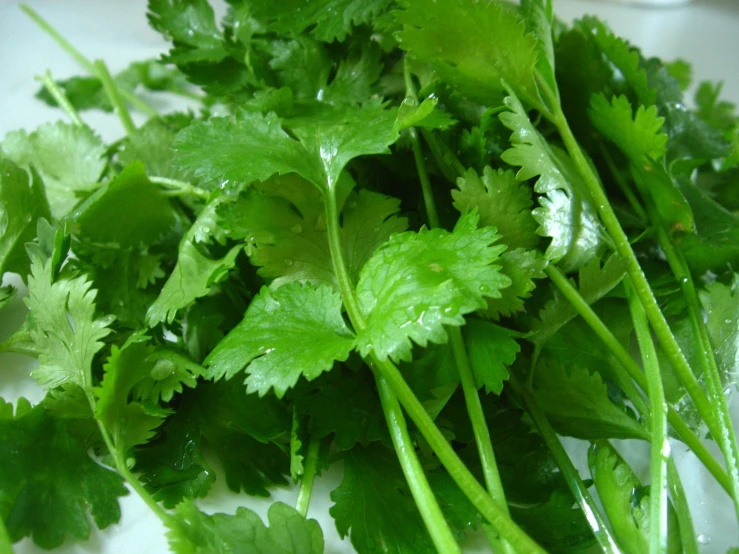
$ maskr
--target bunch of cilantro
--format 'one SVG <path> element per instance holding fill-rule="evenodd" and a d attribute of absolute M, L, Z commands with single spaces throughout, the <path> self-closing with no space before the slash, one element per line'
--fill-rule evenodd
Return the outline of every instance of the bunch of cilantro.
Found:
<path fill-rule="evenodd" d="M 118 498 L 132 489 L 165 524 L 173 553 L 322 553 L 322 529 L 306 516 L 315 479 L 330 466 L 341 463 L 344 478 L 331 495 L 334 524 L 359 553 L 459 553 L 466 534 L 482 529 L 493 552 L 698 553 L 699 546 L 668 438 L 683 441 L 739 507 L 739 451 L 724 392 L 736 382 L 739 350 L 739 135 L 734 107 L 719 99 L 720 85 L 700 83 L 692 110 L 684 104 L 690 68 L 647 58 L 593 17 L 565 26 L 553 17 L 551 1 L 365 0 L 231 0 L 220 26 L 207 0 L 149 0 L 149 23 L 173 44 L 161 60 L 138 62 L 113 77 L 102 61 L 90 62 L 31 9 L 26 10 L 88 73 L 62 82 L 45 75 L 39 99 L 62 108 L 68 120 L 6 135 L 0 144 L 0 274 L 17 273 L 27 286 L 28 319 L 0 349 L 39 359 L 31 375 L 48 393 L 40 404 L 0 401 L 0 554 L 27 535 L 48 550 L 119 521 Z M 300 485 L 296 507 L 274 502 L 266 524 L 252 511 L 207 515 L 196 506 L 220 478 L 234 491 L 260 496 L 291 482 Z M 643 484 L 612 443 L 615 438 L 650 442 L 650 483 Z M 83 119 L 88 109 L 115 110 L 125 131 L 124 139 L 105 145 Z M 163 90 L 197 100 L 197 111 L 160 115 L 140 93 Z M 581 476 L 559 440 L 562 435 L 589 441 L 589 477 Z M 132 109 L 151 116 L 140 128 L 133 125 Z M 0 306 L 8 305 L 16 290 L 0 288 Z M 709 451 L 707 437 L 717 442 L 723 461 Z"/>

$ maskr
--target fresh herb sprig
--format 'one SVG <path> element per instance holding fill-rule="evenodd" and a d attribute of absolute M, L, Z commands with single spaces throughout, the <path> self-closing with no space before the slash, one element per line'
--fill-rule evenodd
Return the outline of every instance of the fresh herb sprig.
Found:
<path fill-rule="evenodd" d="M 700 85 L 695 112 L 683 106 L 684 72 L 645 57 L 594 17 L 567 26 L 555 21 L 551 1 L 523 0 L 520 5 L 421 0 L 231 2 L 220 27 L 207 0 L 149 0 L 148 20 L 173 46 L 159 61 L 138 62 L 114 76 L 102 61 L 90 61 L 29 7 L 22 8 L 89 72 L 61 82 L 42 75 L 39 98 L 62 109 L 71 121 L 8 134 L 0 145 L 0 270 L 19 274 L 28 285 L 28 320 L 0 349 L 40 360 L 32 375 L 48 396 L 34 408 L 24 398 L 0 407 L 0 514 L 0 552 L 27 535 L 45 549 L 89 535 L 88 511 L 100 529 L 118 520 L 124 479 L 166 525 L 173 552 L 323 552 L 323 531 L 307 515 L 314 483 L 324 468 L 343 461 L 344 479 L 331 495 L 336 529 L 360 552 L 461 552 L 464 534 L 482 528 L 494 552 L 698 552 L 691 516 L 669 448 L 669 432 L 688 446 L 733 499 L 739 516 L 739 456 L 723 390 L 733 384 L 738 344 L 736 278 L 739 226 L 736 216 L 737 117 L 708 84 Z M 300 484 L 296 509 L 275 502 L 265 525 L 253 511 L 207 515 L 195 506 L 219 477 L 233 490 L 261 496 L 291 480 Z M 651 442 L 651 482 L 647 490 L 609 441 L 627 438 Z M 178 94 L 200 103 L 199 113 L 159 114 L 137 94 L 141 88 Z M 126 136 L 106 146 L 84 122 L 87 109 L 114 111 Z M 589 441 L 590 480 L 583 480 L 557 434 Z M 709 431 L 724 455 L 725 470 L 700 438 Z M 151 117 L 137 128 L 131 109 Z M 0 308 L 12 300 L 15 290 L 5 287 Z M 583 82 L 580 67 L 594 68 Z"/>

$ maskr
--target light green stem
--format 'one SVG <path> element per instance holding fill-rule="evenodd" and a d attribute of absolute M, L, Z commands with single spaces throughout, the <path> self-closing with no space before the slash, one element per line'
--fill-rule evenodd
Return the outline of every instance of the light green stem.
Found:
<path fill-rule="evenodd" d="M 557 268 L 551 265 L 545 269 L 546 274 L 568 300 L 579 314 L 633 379 L 643 390 L 647 390 L 646 378 L 642 370 L 627 351 L 582 297 L 577 290 Z M 689 447 L 724 489 L 731 495 L 731 491 L 727 474 L 701 441 L 692 431 L 673 407 L 668 405 L 668 421 L 682 441 Z"/>
<path fill-rule="evenodd" d="M 315 479 L 317 472 L 317 467 L 321 441 L 313 435 L 310 439 L 306 455 L 304 470 L 301 480 L 296 503 L 296 510 L 305 518 L 308 512 Z"/>
<path fill-rule="evenodd" d="M 83 55 L 36 12 L 26 4 L 20 4 L 21 9 L 32 19 L 65 51 L 70 55 L 85 69 L 94 76 L 99 77 L 94 64 Z M 128 102 L 138 110 L 152 117 L 160 115 L 157 111 L 130 91 L 122 89 L 120 93 Z"/>
<path fill-rule="evenodd" d="M 64 93 L 52 78 L 51 72 L 47 70 L 45 74 L 41 76 L 37 76 L 36 79 L 42 83 L 45 88 L 55 100 L 57 104 L 70 118 L 74 124 L 80 127 L 86 127 L 86 125 L 81 118 L 76 110 L 70 102 Z"/>
<path fill-rule="evenodd" d="M 650 554 L 667 553 L 668 539 L 667 461 L 669 456 L 669 444 L 667 434 L 667 410 L 658 359 L 650 330 L 643 307 L 636 296 L 629 281 L 625 279 L 624 283 L 627 293 L 628 301 L 647 380 L 647 390 L 650 401 L 651 422 L 650 493 L 650 511 L 649 550 Z"/>
<path fill-rule="evenodd" d="M 578 472 L 561 443 L 557 435 L 532 393 L 518 382 L 517 377 L 511 373 L 509 377 L 509 383 L 522 398 L 525 408 L 554 459 L 589 524 L 602 552 L 608 554 L 620 553 L 620 550 L 606 523 L 605 519 L 590 495 Z"/>
<path fill-rule="evenodd" d="M 381 375 L 376 374 L 377 387 L 395 450 L 413 497 L 426 525 L 432 540 L 439 553 L 461 554 L 461 550 L 455 538 L 446 522 L 435 497 L 429 485 L 420 462 L 415 452 L 414 444 L 408 431 L 406 422 L 400 405 L 387 382 Z M 444 524 L 440 525 L 441 520 Z"/>
<path fill-rule="evenodd" d="M 593 200 L 602 221 L 612 239 L 614 248 L 627 264 L 627 272 L 631 279 L 636 292 L 645 310 L 647 317 L 677 376 L 711 431 L 716 437 L 727 429 L 721 429 L 723 422 L 717 422 L 710 401 L 702 389 L 681 350 L 660 308 L 627 238 L 599 181 L 576 140 L 563 113 L 559 110 L 554 116 L 551 121 L 557 128 L 569 153 Z"/>
<path fill-rule="evenodd" d="M 122 99 L 118 88 L 115 84 L 105 64 L 102 60 L 95 60 L 94 66 L 106 92 L 109 100 L 113 106 L 114 111 L 119 118 L 125 130 L 127 135 L 131 136 L 135 133 L 136 129 L 128 109 Z"/>
<path fill-rule="evenodd" d="M 168 188 L 167 195 L 174 196 L 191 195 L 206 200 L 209 198 L 210 194 L 206 191 L 187 182 L 174 179 L 156 176 L 148 176 L 149 181 L 151 182 Z"/>
<path fill-rule="evenodd" d="M 378 381 L 378 387 L 388 386 L 400 402 L 454 481 L 487 521 L 518 551 L 534 554 L 545 552 L 515 524 L 486 492 L 455 452 L 403 378 L 398 369 L 388 360 L 382 360 L 372 351 L 370 357 L 379 377 L 387 382 Z M 351 323 L 357 331 L 363 330 L 367 325 L 354 293 L 353 285 L 345 262 L 340 240 L 338 211 L 335 196 L 329 192 L 324 195 L 326 206 L 326 219 L 328 240 L 334 268 L 344 304 Z M 413 445 L 407 445 L 404 451 L 415 456 Z M 422 474 L 413 476 L 422 480 L 428 488 L 425 476 Z M 434 498 L 435 508 L 429 512 L 440 512 Z M 442 518 L 436 525 L 446 525 L 446 521 Z M 427 508 L 419 506 L 422 510 Z"/>
<path fill-rule="evenodd" d="M 688 265 L 681 252 L 672 243 L 661 225 L 657 230 L 660 245 L 675 276 L 680 284 L 687 306 L 691 324 L 699 346 L 698 351 L 712 404 L 715 408 L 719 434 L 714 434 L 714 438 L 718 443 L 724 455 L 737 517 L 739 520 L 739 448 L 730 415 L 713 349 L 703 317 L 703 310 Z"/>
<path fill-rule="evenodd" d="M 697 537 L 695 532 L 687 498 L 685 494 L 680 476 L 674 461 L 670 456 L 667 461 L 668 481 L 672 501 L 679 526 L 681 543 L 683 554 L 699 554 L 700 548 L 697 541 Z"/>

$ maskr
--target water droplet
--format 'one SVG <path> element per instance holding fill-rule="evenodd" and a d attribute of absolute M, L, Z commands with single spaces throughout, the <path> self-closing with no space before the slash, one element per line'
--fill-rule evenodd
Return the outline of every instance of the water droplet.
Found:
<path fill-rule="evenodd" d="M 296 234 L 298 234 L 302 232 L 302 226 L 298 224 L 291 226 L 291 231 Z"/>
<path fill-rule="evenodd" d="M 482 284 L 482 285 L 479 286 L 479 290 L 481 293 L 490 291 L 490 287 L 487 285 Z"/>
<path fill-rule="evenodd" d="M 286 258 L 284 262 L 286 266 L 292 266 L 294 262 L 293 261 L 293 260 L 288 258 L 287 260 Z"/>
<path fill-rule="evenodd" d="M 698 535 L 697 540 L 700 544 L 707 545 L 711 543 L 711 537 L 707 535 L 703 534 L 699 534 L 701 535 Z"/>
<path fill-rule="evenodd" d="M 732 324 L 732 320 L 730 319 L 726 319 L 725 322 L 725 324 L 729 325 Z"/>

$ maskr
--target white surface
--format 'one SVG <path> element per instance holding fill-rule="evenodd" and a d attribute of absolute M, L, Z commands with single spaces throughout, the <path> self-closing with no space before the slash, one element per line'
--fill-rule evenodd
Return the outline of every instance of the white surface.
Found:
<path fill-rule="evenodd" d="M 739 3 L 732 0 L 709 0 L 671 9 L 650 9 L 611 3 L 580 0 L 555 0 L 555 12 L 566 21 L 587 13 L 595 13 L 607 19 L 614 30 L 643 48 L 645 54 L 659 56 L 668 60 L 680 57 L 693 64 L 695 79 L 725 80 L 724 97 L 738 102 L 739 95 Z M 23 127 L 30 130 L 42 123 L 62 118 L 61 112 L 47 107 L 32 97 L 39 85 L 33 78 L 49 68 L 57 79 L 82 74 L 81 69 L 20 11 L 12 0 L 0 0 L 0 138 L 8 131 Z M 123 69 L 130 61 L 157 56 L 165 46 L 159 36 L 146 25 L 144 0 L 27 0 L 30 4 L 88 57 L 104 59 L 113 73 Z M 739 535 L 728 498 L 710 479 L 684 447 L 674 443 L 674 454 L 693 502 L 696 531 L 711 541 L 703 547 L 705 553 L 723 554 L 728 547 L 739 545 Z M 67 544 L 57 551 L 68 554 L 74 552 L 158 554 L 168 551 L 162 526 L 137 497 L 132 495 L 123 500 L 123 516 L 121 522 L 101 532 L 95 530 L 89 542 Z M 0 353 L 0 395 L 11 400 L 23 395 L 33 401 L 41 400 L 43 394 L 27 376 L 29 369 L 27 358 Z M 341 472 L 335 471 L 319 481 L 309 516 L 318 519 L 326 537 L 326 553 L 337 554 L 350 551 L 350 545 L 340 542 L 328 512 L 328 492 L 338 484 Z M 232 494 L 217 482 L 213 495 L 198 504 L 205 510 L 232 513 L 242 504 L 255 508 L 263 517 L 271 500 L 248 498 Z M 107 140 L 119 139 L 123 133 L 116 119 L 108 114 L 85 112 L 83 118 Z M 3 313 L 0 323 L 0 340 L 22 323 L 25 309 L 19 299 Z M 567 440 L 567 444 L 586 475 L 583 447 L 575 441 Z M 283 489 L 275 492 L 274 499 L 294 504 L 295 490 Z M 630 461 L 644 460 L 644 449 L 625 445 Z M 26 539 L 16 549 L 19 554 L 42 552 Z M 466 552 L 477 551 L 471 545 Z"/>

